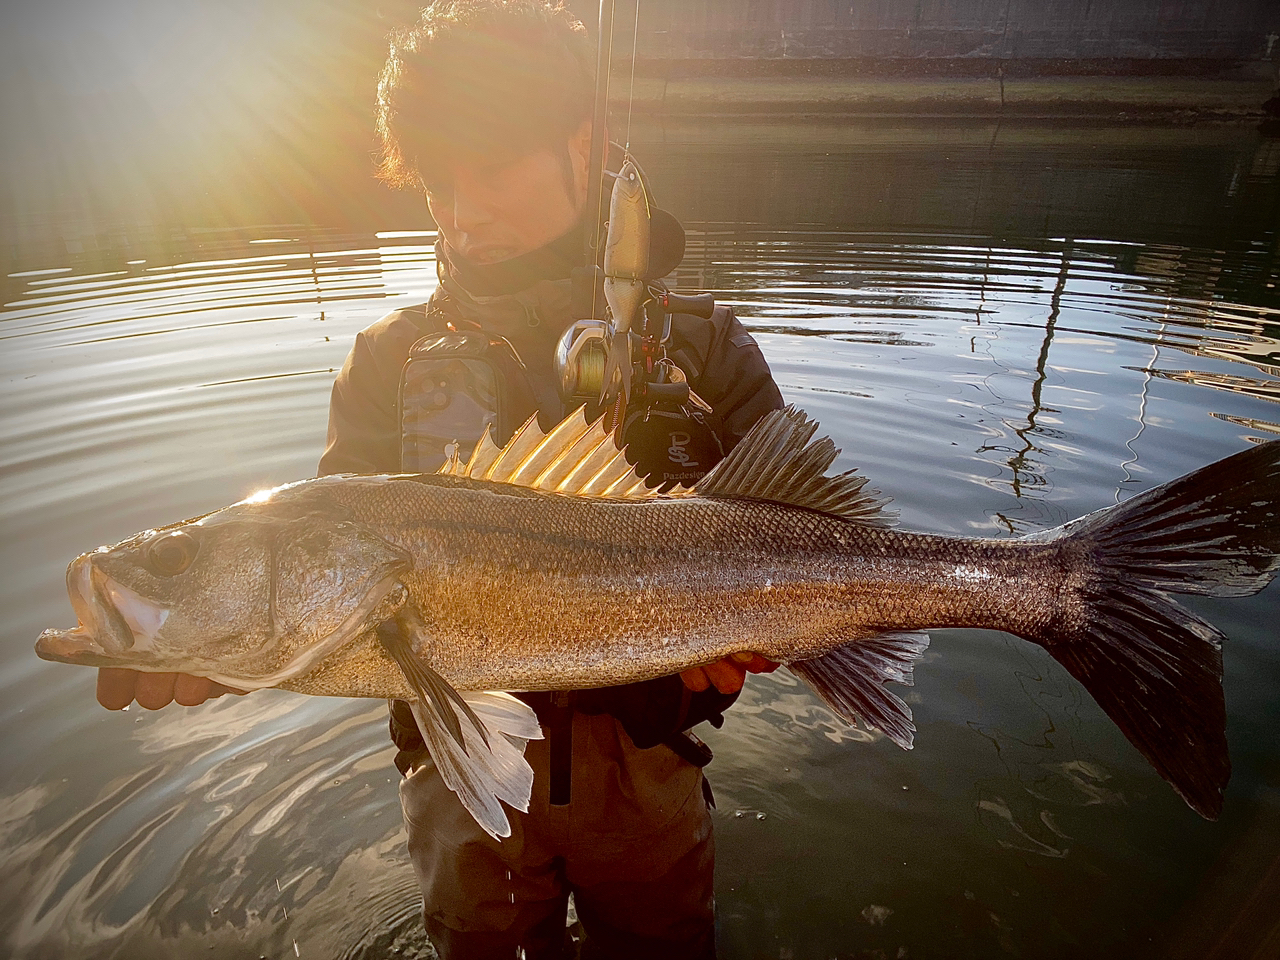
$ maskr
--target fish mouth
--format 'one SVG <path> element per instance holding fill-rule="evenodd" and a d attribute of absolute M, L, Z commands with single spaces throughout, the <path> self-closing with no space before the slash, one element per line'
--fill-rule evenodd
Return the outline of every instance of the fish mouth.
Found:
<path fill-rule="evenodd" d="M 106 652 L 81 624 L 71 630 L 47 629 L 40 634 L 35 646 L 35 651 L 40 658 L 54 662 L 97 667 L 117 667 L 121 665 L 121 657 Z"/>
<path fill-rule="evenodd" d="M 67 571 L 68 596 L 78 620 L 77 626 L 69 630 L 51 628 L 42 632 L 35 646 L 36 654 L 45 660 L 91 666 L 112 666 L 141 661 L 153 650 L 156 634 L 167 618 L 169 612 L 114 580 L 94 565 L 90 554 L 83 554 L 70 564 Z"/>

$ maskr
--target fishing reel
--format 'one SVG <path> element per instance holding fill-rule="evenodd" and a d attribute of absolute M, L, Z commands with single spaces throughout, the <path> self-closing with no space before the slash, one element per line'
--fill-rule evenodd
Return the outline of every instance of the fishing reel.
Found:
<path fill-rule="evenodd" d="M 666 353 L 672 334 L 672 315 L 679 313 L 710 319 L 716 307 L 710 294 L 690 296 L 674 294 L 658 283 L 649 283 L 643 310 L 644 321 L 641 331 L 616 334 L 609 322 L 595 317 L 577 321 L 566 329 L 556 345 L 555 362 L 563 398 L 568 405 L 587 404 L 589 417 L 599 416 L 608 406 L 602 399 L 622 397 L 621 371 L 615 373 L 610 384 L 603 383 L 612 336 L 630 336 L 634 362 L 631 372 L 633 379 L 629 402 L 617 414 L 620 439 L 637 471 L 653 486 L 691 485 L 724 456 L 717 434 L 706 421 L 712 408 L 692 390 L 684 372 Z"/>
<path fill-rule="evenodd" d="M 554 358 L 562 398 L 566 403 L 595 402 L 616 395 L 621 387 L 622 371 L 616 371 L 607 386 L 604 379 L 609 347 L 616 333 L 611 323 L 599 316 L 606 312 L 600 299 L 592 294 L 599 289 L 599 271 L 584 270 L 574 276 L 574 313 L 589 316 L 574 322 L 561 335 L 555 347 Z M 683 372 L 665 356 L 671 334 L 671 319 L 674 314 L 688 314 L 709 320 L 717 307 L 711 294 L 683 295 L 672 293 L 661 283 L 649 282 L 647 286 L 648 297 L 643 304 L 644 324 L 641 332 L 629 331 L 625 335 L 632 339 L 632 356 L 639 358 L 632 371 L 635 401 L 688 403 L 690 398 Z M 705 408 L 706 404 L 694 395 L 694 402 Z"/>
<path fill-rule="evenodd" d="M 575 321 L 563 332 L 555 347 L 554 362 L 559 378 L 561 396 L 566 403 L 583 402 L 598 402 L 604 394 L 616 394 L 621 387 L 621 371 L 616 371 L 609 390 L 605 390 L 604 378 L 609 344 L 613 335 L 612 329 L 606 320 L 592 318 Z"/>

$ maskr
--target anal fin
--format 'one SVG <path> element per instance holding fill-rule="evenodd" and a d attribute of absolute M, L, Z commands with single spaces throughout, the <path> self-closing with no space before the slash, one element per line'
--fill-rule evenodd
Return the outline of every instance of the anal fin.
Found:
<path fill-rule="evenodd" d="M 881 731 L 902 749 L 912 749 L 915 728 L 909 706 L 884 686 L 888 680 L 912 686 L 914 664 L 928 647 L 929 639 L 926 633 L 887 633 L 845 644 L 822 656 L 788 664 L 789 669 L 807 682 L 832 711 L 851 723 L 862 722 Z"/>

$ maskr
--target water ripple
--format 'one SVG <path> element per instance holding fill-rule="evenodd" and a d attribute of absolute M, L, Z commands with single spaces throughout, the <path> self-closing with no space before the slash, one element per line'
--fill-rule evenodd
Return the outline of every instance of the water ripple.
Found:
<path fill-rule="evenodd" d="M 406 858 L 383 705 L 264 692 L 184 710 L 106 715 L 93 704 L 91 672 L 34 662 L 29 649 L 37 628 L 68 620 L 62 568 L 77 552 L 177 517 L 198 515 L 260 488 L 311 475 L 323 444 L 329 385 L 355 334 L 383 311 L 423 300 L 436 284 L 430 236 L 310 236 L 278 227 L 258 232 L 267 249 L 231 237 L 211 238 L 205 252 L 166 263 L 163 251 L 79 271 L 57 267 L 14 272 L 0 320 L 7 417 L 0 424 L 4 532 L 13 556 L 0 589 L 8 620 L 1 672 L 8 762 L 0 799 L 4 949 L 15 956 L 294 955 L 344 957 L 433 956 L 419 925 L 416 884 Z M 1223 299 L 1210 279 L 1223 251 L 1062 239 L 1021 243 L 955 235 L 896 235 L 695 224 L 679 284 L 713 289 L 752 329 L 786 396 L 806 407 L 843 450 L 837 469 L 859 468 L 896 501 L 904 526 L 994 536 L 1044 529 L 1280 432 L 1280 311 Z M 966 870 L 1006 855 L 1059 863 L 1059 883 L 1083 883 L 1101 869 L 1155 884 L 1140 855 L 1120 866 L 1106 850 L 1116 821 L 1127 825 L 1124 843 L 1149 851 L 1139 818 L 1185 813 L 1069 678 L 1040 651 L 1007 638 L 940 631 L 909 695 L 919 729 L 917 750 L 906 755 L 876 733 L 849 728 L 784 672 L 753 680 L 724 730 L 711 732 L 724 877 L 784 874 L 798 858 L 837 890 L 856 844 L 868 875 L 891 878 L 898 891 L 936 885 L 937 859 Z M 1236 627 L 1227 655 L 1238 693 L 1253 690 L 1254 712 L 1232 718 L 1247 727 L 1265 715 L 1268 636 Z M 844 899 L 909 916 L 912 902 L 859 888 Z M 1272 621 L 1274 601 L 1262 596 L 1249 609 L 1258 622 Z M 812 889 L 777 877 L 767 889 Z M 1018 919 L 1002 906 L 1000 930 Z"/>

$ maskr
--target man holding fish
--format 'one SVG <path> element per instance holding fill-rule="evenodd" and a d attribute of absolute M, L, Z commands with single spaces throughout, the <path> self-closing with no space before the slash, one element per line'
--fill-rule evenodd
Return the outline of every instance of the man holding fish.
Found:
<path fill-rule="evenodd" d="M 383 178 L 394 186 L 423 191 L 440 234 L 436 245 L 440 286 L 430 303 L 391 314 L 360 334 L 335 384 L 322 474 L 436 471 L 455 440 L 465 459 L 490 423 L 504 444 L 513 428 L 534 412 L 547 430 L 590 396 L 563 388 L 574 372 L 558 368 L 554 358 L 563 333 L 587 313 L 598 316 L 597 291 L 607 300 L 615 331 L 604 376 L 628 396 L 630 363 L 628 325 L 639 324 L 647 284 L 673 271 L 683 254 L 683 231 L 671 216 L 652 207 L 638 166 L 615 149 L 605 166 L 618 175 L 607 247 L 585 310 L 570 277 L 582 261 L 588 193 L 594 51 L 581 24 L 559 6 L 537 1 L 464 0 L 432 4 L 413 27 L 394 34 L 377 101 Z M 704 720 L 715 722 L 738 695 L 746 673 L 772 670 L 776 664 L 753 653 L 739 653 L 668 677 L 606 688 L 521 695 L 535 710 L 547 739 L 530 742 L 526 754 L 535 776 L 530 812 L 514 819 L 515 835 L 501 841 L 487 834 L 441 780 L 405 701 L 393 702 L 391 719 L 411 856 L 422 883 L 428 932 L 443 957 L 557 957 L 563 951 L 567 897 L 571 890 L 594 956 L 714 957 L 710 793 L 701 771 L 711 752 L 683 731 Z M 656 475 L 664 453 L 697 472 L 679 474 L 686 484 L 731 449 L 766 412 L 782 407 L 781 396 L 754 341 L 725 307 L 708 317 L 676 316 L 666 352 L 702 408 L 686 425 L 680 409 L 660 411 L 670 446 L 641 457 L 636 470 Z M 194 705 L 229 691 L 207 677 L 102 668 L 97 697 L 104 707 Z M 471 419 L 457 419 L 464 400 L 485 394 L 501 397 Z M 710 429 L 695 457 L 680 440 Z"/>
<path fill-rule="evenodd" d="M 1195 812 L 1216 819 L 1229 779 L 1220 631 L 1178 601 L 1177 595 L 1236 597 L 1257 593 L 1280 572 L 1280 440 L 1263 443 L 1059 527 L 1022 537 L 970 538 L 888 529 L 878 498 L 855 473 L 827 475 L 838 451 L 801 411 L 785 409 L 758 347 L 729 311 L 674 296 L 657 284 L 682 258 L 682 231 L 653 205 L 635 159 L 616 155 L 602 271 L 580 263 L 597 226 L 582 215 L 589 199 L 591 73 L 584 31 L 565 11 L 534 0 L 444 0 L 394 36 L 377 103 L 386 181 L 424 191 L 437 227 L 438 289 L 428 304 L 395 312 L 361 333 L 334 387 L 322 475 L 77 556 L 66 574 L 75 627 L 43 631 L 35 648 L 44 659 L 99 668 L 102 705 L 195 703 L 227 691 L 277 687 L 311 695 L 390 698 L 402 803 L 429 934 L 444 957 L 561 957 L 571 891 L 593 956 L 714 957 L 710 796 L 700 772 L 710 753 L 685 731 L 725 710 L 749 673 L 784 664 L 842 718 L 872 726 L 905 750 L 915 731 L 910 709 L 884 683 L 908 683 L 935 627 L 999 630 L 1038 644 L 1063 665 Z"/>

